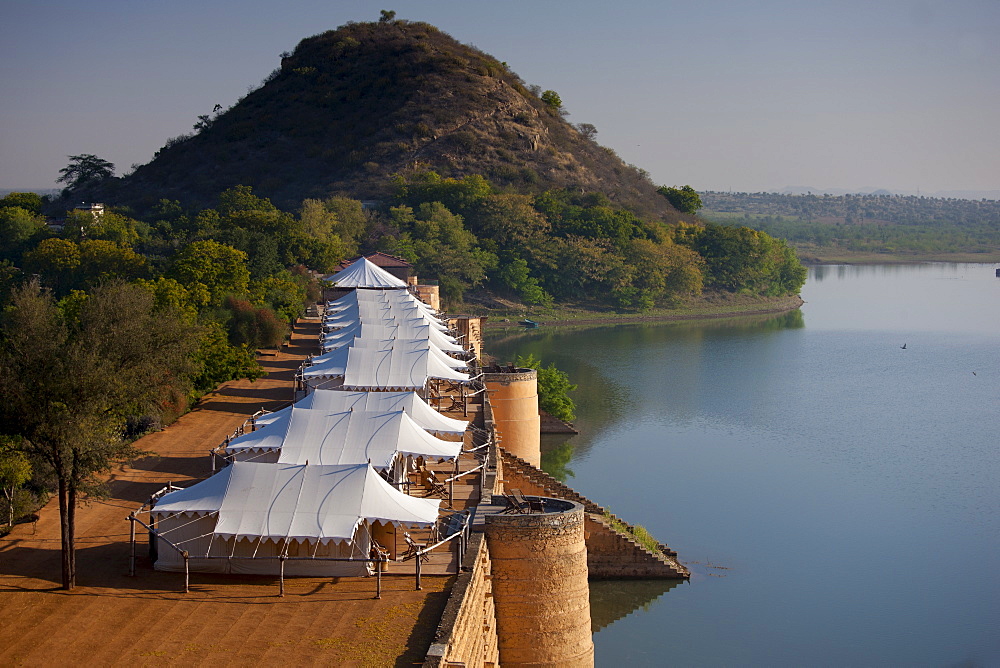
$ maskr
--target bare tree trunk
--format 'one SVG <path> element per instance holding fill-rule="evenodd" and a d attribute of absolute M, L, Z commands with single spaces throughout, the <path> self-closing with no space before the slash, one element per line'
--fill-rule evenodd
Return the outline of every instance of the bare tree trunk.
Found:
<path fill-rule="evenodd" d="M 71 561 L 71 552 L 70 548 L 71 540 L 69 508 L 69 491 L 67 481 L 60 479 L 58 485 L 59 506 L 61 537 L 62 585 L 65 590 L 73 589 Z"/>
<path fill-rule="evenodd" d="M 69 537 L 68 541 L 69 553 L 69 585 L 66 589 L 74 589 L 76 585 L 76 555 L 75 532 L 75 519 L 77 504 L 77 489 L 74 483 L 70 482 L 69 485 L 68 527 Z"/>

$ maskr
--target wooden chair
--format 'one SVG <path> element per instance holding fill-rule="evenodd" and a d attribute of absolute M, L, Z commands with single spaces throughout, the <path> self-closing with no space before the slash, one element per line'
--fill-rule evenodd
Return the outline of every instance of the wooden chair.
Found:
<path fill-rule="evenodd" d="M 414 541 L 408 532 L 404 532 L 404 539 L 407 545 L 407 549 L 402 555 L 402 560 L 405 561 L 420 555 L 421 562 L 425 562 L 429 561 L 429 556 L 426 554 L 420 554 L 421 550 L 426 549 L 427 545 L 422 543 L 418 543 Z"/>
<path fill-rule="evenodd" d="M 520 502 L 511 494 L 502 494 L 507 504 L 507 508 L 500 513 L 503 514 L 511 514 L 515 513 L 520 514 L 528 513 L 528 506 Z"/>
<path fill-rule="evenodd" d="M 541 500 L 537 499 L 532 500 L 525 497 L 522 491 L 518 489 L 510 489 L 511 495 L 518 505 L 527 509 L 526 512 L 530 513 L 534 512 L 545 513 L 544 504 Z"/>
<path fill-rule="evenodd" d="M 380 568 L 385 571 L 387 562 L 390 560 L 390 555 L 389 550 L 380 544 L 373 540 L 371 542 L 369 558 L 372 559 L 378 560 L 379 563 L 373 564 L 376 569 Z"/>
<path fill-rule="evenodd" d="M 448 490 L 446 486 L 437 479 L 433 472 L 423 470 L 421 473 L 421 483 L 427 491 L 426 496 L 440 495 L 442 497 L 446 497 L 448 494 Z"/>

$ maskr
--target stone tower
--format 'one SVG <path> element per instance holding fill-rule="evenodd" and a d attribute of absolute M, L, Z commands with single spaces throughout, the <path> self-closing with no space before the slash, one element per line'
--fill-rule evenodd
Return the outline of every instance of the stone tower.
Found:
<path fill-rule="evenodd" d="M 594 667 L 594 649 L 592 640 L 583 505 L 569 501 L 545 498 L 543 513 L 489 515 L 485 517 L 485 531 L 491 562 L 500 662 L 504 666 L 516 665 Z"/>
<path fill-rule="evenodd" d="M 501 446 L 507 451 L 527 461 L 536 467 L 540 467 L 541 460 L 540 447 L 540 422 L 537 389 L 537 371 L 529 368 L 518 368 L 499 370 L 495 367 L 491 369 L 484 369 L 484 382 L 490 397 L 495 427 L 501 436 Z"/>

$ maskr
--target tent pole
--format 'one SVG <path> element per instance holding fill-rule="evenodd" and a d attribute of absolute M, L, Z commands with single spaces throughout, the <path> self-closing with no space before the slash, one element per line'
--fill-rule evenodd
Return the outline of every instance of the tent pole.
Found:
<path fill-rule="evenodd" d="M 421 579 L 421 567 L 422 555 L 418 550 L 415 558 L 416 564 L 416 574 L 415 578 L 416 580 L 415 584 L 417 592 L 422 590 Z"/>
<path fill-rule="evenodd" d="M 183 551 L 182 554 L 184 560 L 185 580 L 185 584 L 184 589 L 185 593 L 189 593 L 189 555 L 188 551 Z"/>
<path fill-rule="evenodd" d="M 284 584 L 284 578 L 285 562 L 287 558 L 283 553 L 279 558 L 279 597 L 285 597 Z"/>
<path fill-rule="evenodd" d="M 134 512 L 129 515 L 130 527 L 130 552 L 129 575 L 135 577 L 136 546 L 135 514 Z"/>
<path fill-rule="evenodd" d="M 378 554 L 377 559 L 375 564 L 376 568 L 376 578 L 377 588 L 375 597 L 376 601 L 381 599 L 382 572 L 384 559 L 381 554 Z"/>

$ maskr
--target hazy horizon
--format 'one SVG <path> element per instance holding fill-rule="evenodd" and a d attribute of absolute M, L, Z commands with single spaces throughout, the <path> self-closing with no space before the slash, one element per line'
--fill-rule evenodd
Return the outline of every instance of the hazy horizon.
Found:
<path fill-rule="evenodd" d="M 48 3 L 9 2 L 0 30 L 4 59 L 0 79 L 7 93 L 0 102 L 0 188 L 50 189 L 70 154 L 93 153 L 115 163 L 119 175 L 149 160 L 168 138 L 190 132 L 199 115 L 230 106 L 280 64 L 280 52 L 293 50 L 301 39 L 352 21 L 376 21 L 382 8 L 395 10 L 399 19 L 428 22 L 508 63 L 527 83 L 558 91 L 573 123 L 593 123 L 598 129 L 597 141 L 648 172 L 657 184 L 690 185 L 700 191 L 780 192 L 792 186 L 851 192 L 880 188 L 899 193 L 1000 192 L 1000 132 L 994 119 L 1000 104 L 1000 4 L 989 0 L 949 2 L 833 2 L 821 6 L 787 1 L 678 3 L 642 1 L 612 5 L 586 0 L 567 7 L 519 1 L 478 5 L 452 0 L 389 3 L 294 1 L 280 5 L 253 1 L 138 3 L 115 0 L 87 6 L 59 0 Z"/>

